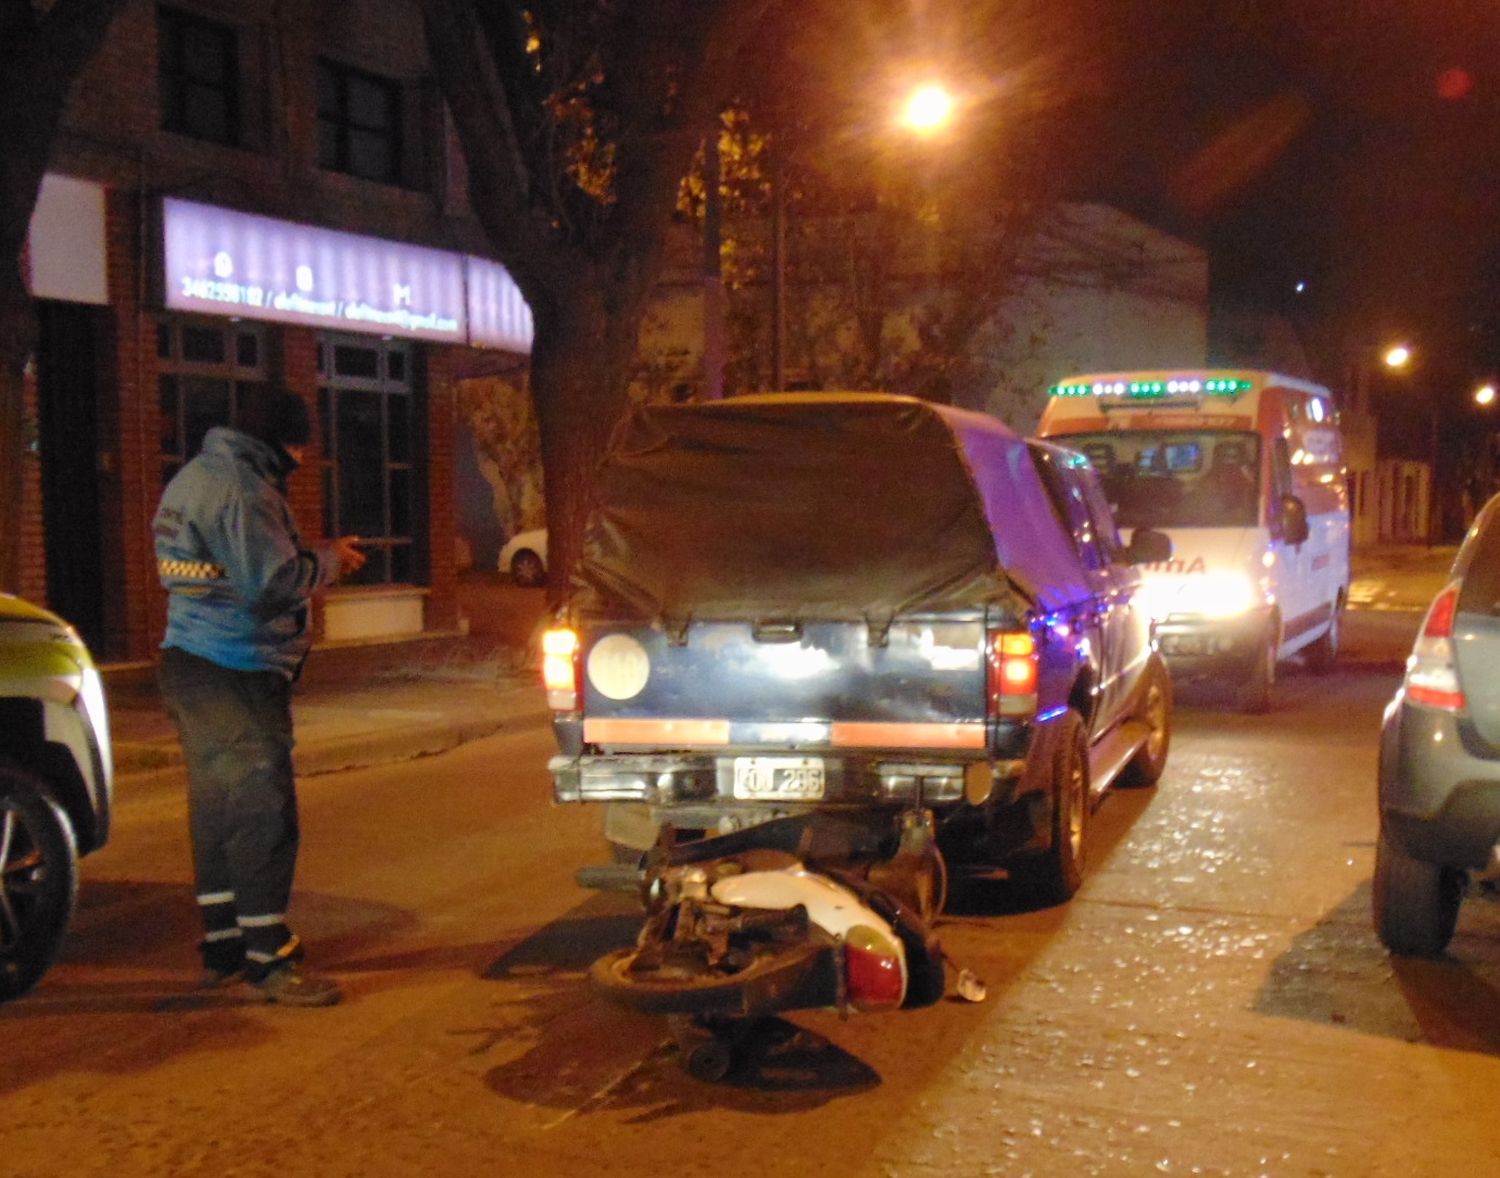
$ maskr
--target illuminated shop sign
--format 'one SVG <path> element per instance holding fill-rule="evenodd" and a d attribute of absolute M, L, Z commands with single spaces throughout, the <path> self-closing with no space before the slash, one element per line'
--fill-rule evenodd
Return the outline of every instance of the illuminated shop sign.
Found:
<path fill-rule="evenodd" d="M 491 260 L 466 255 L 467 305 L 470 343 L 476 346 L 497 348 L 530 354 L 534 330 L 531 312 L 517 285 L 503 266 Z"/>
<path fill-rule="evenodd" d="M 439 250 L 273 219 L 167 197 L 163 201 L 164 304 L 171 309 L 462 344 L 470 343 L 530 352 L 531 316 L 512 279 L 498 263 Z M 466 280 L 473 274 L 485 297 L 477 301 Z"/>

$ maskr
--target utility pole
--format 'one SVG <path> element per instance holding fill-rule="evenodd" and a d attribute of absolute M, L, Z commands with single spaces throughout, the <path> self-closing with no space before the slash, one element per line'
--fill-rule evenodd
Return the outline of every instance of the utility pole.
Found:
<path fill-rule="evenodd" d="M 709 401 L 721 400 L 724 394 L 724 371 L 726 359 L 725 304 L 722 277 L 722 213 L 719 126 L 717 121 L 705 143 L 705 197 L 704 220 L 702 364 L 703 368 L 703 398 Z"/>
<path fill-rule="evenodd" d="M 786 332 L 786 184 L 785 151 L 783 145 L 775 144 L 772 175 L 772 290 L 772 334 L 771 349 L 772 379 L 771 386 L 773 391 L 783 391 L 786 383 L 785 356 Z"/>

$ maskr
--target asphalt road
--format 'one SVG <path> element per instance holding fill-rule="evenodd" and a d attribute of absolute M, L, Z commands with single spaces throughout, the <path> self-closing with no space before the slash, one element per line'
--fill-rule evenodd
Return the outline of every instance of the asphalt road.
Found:
<path fill-rule="evenodd" d="M 1157 790 L 1111 795 L 1094 817 L 1089 882 L 1068 907 L 1025 912 L 999 883 L 960 891 L 940 929 L 950 951 L 987 980 L 988 1001 L 878 1016 L 795 1015 L 734 1083 L 706 1085 L 687 1078 L 660 1023 L 602 1005 L 583 981 L 589 961 L 634 936 L 631 902 L 577 890 L 571 872 L 599 848 L 595 816 L 551 806 L 544 767 L 551 736 L 543 727 L 496 736 L 421 762 L 315 778 L 304 785 L 304 854 L 293 915 L 317 965 L 337 972 L 350 997 L 333 1010 L 285 1010 L 192 991 L 194 929 L 180 801 L 162 793 L 122 805 L 112 846 L 86 864 L 81 910 L 62 961 L 33 996 L 0 1009 L 0 1175 L 318 1174 L 745 1175 L 1445 1175 L 1496 1172 L 1500 1135 L 1486 1099 L 1500 1079 L 1500 908 L 1482 898 L 1468 902 L 1448 961 L 1392 964 L 1369 931 L 1376 724 L 1414 618 L 1393 615 L 1373 637 L 1356 615 L 1348 635 L 1364 661 L 1326 679 L 1290 672 L 1271 715 L 1242 717 L 1203 690 L 1181 699 L 1170 767 Z"/>

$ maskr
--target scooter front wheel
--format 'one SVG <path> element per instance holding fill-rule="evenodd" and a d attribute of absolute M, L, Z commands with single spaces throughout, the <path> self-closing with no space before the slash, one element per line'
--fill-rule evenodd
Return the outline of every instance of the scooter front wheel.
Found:
<path fill-rule="evenodd" d="M 831 945 L 803 943 L 760 954 L 743 969 L 731 974 L 711 969 L 693 970 L 685 968 L 638 969 L 639 950 L 616 950 L 594 962 L 590 970 L 591 985 L 607 999 L 647 1014 L 740 1018 L 759 1017 L 785 1010 L 813 1008 L 835 1004 L 838 996 L 837 963 Z"/>

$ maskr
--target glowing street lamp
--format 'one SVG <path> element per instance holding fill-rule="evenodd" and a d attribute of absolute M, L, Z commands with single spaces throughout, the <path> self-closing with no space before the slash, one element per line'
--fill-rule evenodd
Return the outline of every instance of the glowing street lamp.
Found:
<path fill-rule="evenodd" d="M 914 89 L 907 98 L 901 110 L 898 122 L 908 130 L 918 135 L 925 136 L 936 134 L 948 125 L 954 113 L 955 104 L 953 96 L 939 83 L 928 83 Z"/>
<path fill-rule="evenodd" d="M 1412 349 L 1406 344 L 1397 344 L 1387 349 L 1383 356 L 1383 361 L 1387 367 L 1396 370 L 1405 369 L 1412 359 Z"/>
<path fill-rule="evenodd" d="M 1476 389 L 1474 393 L 1474 401 L 1480 406 L 1487 407 L 1495 402 L 1497 393 L 1496 387 L 1492 384 L 1484 384 Z"/>

